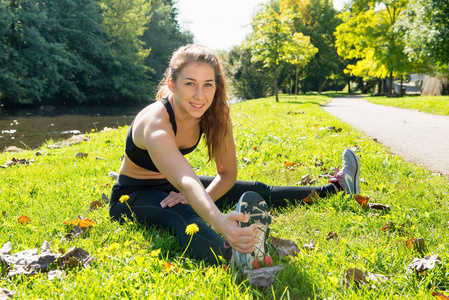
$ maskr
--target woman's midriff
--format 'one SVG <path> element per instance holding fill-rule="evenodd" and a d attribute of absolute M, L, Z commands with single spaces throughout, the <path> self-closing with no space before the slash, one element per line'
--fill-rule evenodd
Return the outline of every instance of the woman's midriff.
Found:
<path fill-rule="evenodd" d="M 165 178 L 161 173 L 148 170 L 144 168 L 140 167 L 135 164 L 128 158 L 126 154 L 124 156 L 124 160 L 121 167 L 119 171 L 119 174 L 125 175 L 132 178 L 139 179 L 163 179 Z"/>

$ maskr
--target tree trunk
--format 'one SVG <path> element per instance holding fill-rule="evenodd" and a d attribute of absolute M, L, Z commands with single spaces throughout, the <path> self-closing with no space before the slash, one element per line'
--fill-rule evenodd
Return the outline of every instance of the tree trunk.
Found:
<path fill-rule="evenodd" d="M 393 77 L 392 72 L 390 72 L 389 81 L 389 85 L 388 94 L 391 95 L 392 95 L 392 92 L 393 88 L 392 90 L 393 86 L 392 88 L 393 82 Z"/>
<path fill-rule="evenodd" d="M 351 94 L 351 82 L 348 78 L 347 85 L 348 83 L 348 94 Z"/>
<path fill-rule="evenodd" d="M 298 66 L 295 71 L 295 99 L 297 99 L 298 82 Z"/>
<path fill-rule="evenodd" d="M 278 94 L 277 79 L 277 66 L 275 63 L 274 68 L 274 89 L 276 102 L 279 102 Z"/>
<path fill-rule="evenodd" d="M 403 97 L 403 75 L 401 75 L 400 91 L 400 96 Z"/>

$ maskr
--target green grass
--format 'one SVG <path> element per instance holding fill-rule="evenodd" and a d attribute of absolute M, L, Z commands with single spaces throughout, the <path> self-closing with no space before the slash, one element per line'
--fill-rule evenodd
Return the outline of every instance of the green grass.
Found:
<path fill-rule="evenodd" d="M 293 206 L 274 212 L 271 235 L 276 237 L 295 241 L 299 247 L 314 240 L 318 250 L 312 252 L 302 251 L 297 255 L 280 261 L 274 250 L 269 249 L 276 264 L 282 263 L 285 267 L 278 275 L 272 287 L 265 289 L 252 288 L 242 276 L 214 267 L 206 270 L 203 262 L 179 257 L 185 250 L 169 232 L 143 227 L 130 221 L 122 225 L 109 221 L 107 207 L 89 211 L 91 201 L 100 200 L 102 192 L 109 195 L 113 181 L 108 175 L 109 170 L 117 171 L 120 165 L 127 128 L 89 134 L 91 140 L 74 146 L 52 150 L 46 148 L 50 141 L 39 150 L 44 154 L 35 157 L 35 151 L 0 154 L 0 164 L 13 157 L 36 160 L 32 165 L 23 165 L 0 169 L 0 209 L 6 216 L 0 215 L 0 246 L 10 240 L 13 253 L 28 249 L 39 248 L 44 241 L 48 241 L 53 251 L 78 246 L 89 252 L 95 259 L 90 267 L 70 269 L 64 279 L 47 280 L 46 274 L 15 277 L 11 280 L 1 279 L 0 287 L 16 292 L 14 299 L 292 299 L 434 299 L 430 289 L 441 291 L 449 288 L 446 268 L 449 257 L 448 231 L 449 209 L 448 181 L 418 166 L 406 162 L 360 132 L 325 112 L 319 107 L 331 99 L 327 96 L 309 95 L 305 96 L 281 96 L 278 104 L 273 98 L 248 101 L 232 105 L 232 112 L 240 180 L 256 180 L 275 185 L 293 185 L 298 183 L 303 175 L 310 174 L 322 185 L 328 181 L 318 176 L 341 163 L 341 153 L 344 148 L 358 146 L 357 153 L 362 161 L 362 194 L 370 197 L 370 201 L 390 205 L 391 211 L 387 213 L 363 210 L 353 199 L 339 195 L 324 199 L 311 206 Z M 414 258 L 421 256 L 405 247 L 405 240 L 418 237 L 425 238 L 427 249 L 424 255 L 438 253 L 444 264 L 423 275 L 408 275 L 404 269 Z M 374 289 L 362 288 L 345 288 L 342 280 L 345 270 L 352 267 L 389 276 L 390 280 Z M 64 243 L 61 238 L 67 231 L 63 222 L 75 218 L 79 215 L 96 222 L 88 236 Z M 204 144 L 187 158 L 201 175 L 215 175 L 214 164 L 206 164 Z M 389 221 L 399 225 L 410 221 L 405 230 L 384 232 L 381 228 Z M 163 271 L 166 261 L 178 268 L 176 273 Z M 24 226 L 16 221 L 22 215 L 28 216 L 32 222 Z M 337 232 L 339 240 L 325 240 L 329 231 Z M 87 159 L 75 159 L 77 152 L 89 153 Z M 294 169 L 287 169 L 284 162 L 296 162 Z M 328 131 L 327 126 L 342 128 L 340 132 Z M 251 160 L 250 164 L 243 163 L 243 158 Z"/>
<path fill-rule="evenodd" d="M 377 104 L 397 107 L 415 110 L 428 113 L 440 115 L 449 116 L 449 96 L 407 96 L 399 98 L 392 98 L 381 96 L 383 97 L 364 97 L 364 100 Z"/>

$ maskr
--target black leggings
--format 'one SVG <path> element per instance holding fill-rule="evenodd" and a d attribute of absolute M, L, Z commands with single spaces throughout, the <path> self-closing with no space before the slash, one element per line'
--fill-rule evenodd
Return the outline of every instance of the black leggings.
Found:
<path fill-rule="evenodd" d="M 161 208 L 160 203 L 172 191 L 179 192 L 166 180 L 140 180 L 120 175 L 112 190 L 110 207 L 109 212 L 112 219 L 122 221 L 124 215 L 131 220 L 131 213 L 127 205 L 129 205 L 138 222 L 148 225 L 155 225 L 172 230 L 183 246 L 187 246 L 190 236 L 185 233 L 186 226 L 193 223 L 198 225 L 199 231 L 194 234 L 190 245 L 187 251 L 194 258 L 201 259 L 213 264 L 219 263 L 216 256 L 220 255 L 227 261 L 231 260 L 232 253 L 230 245 L 201 218 L 197 214 L 189 204 L 179 204 L 172 207 Z M 269 186 L 263 183 L 254 181 L 236 181 L 235 185 L 222 197 L 215 202 L 219 208 L 236 205 L 240 197 L 245 191 L 254 191 L 261 195 L 272 208 L 283 207 L 290 203 L 296 203 L 307 197 L 314 189 L 321 198 L 336 193 L 336 187 L 332 184 L 316 187 L 288 186 Z M 214 177 L 204 176 L 198 176 L 205 188 L 211 183 Z M 130 197 L 127 203 L 120 203 L 119 199 L 123 194 Z"/>

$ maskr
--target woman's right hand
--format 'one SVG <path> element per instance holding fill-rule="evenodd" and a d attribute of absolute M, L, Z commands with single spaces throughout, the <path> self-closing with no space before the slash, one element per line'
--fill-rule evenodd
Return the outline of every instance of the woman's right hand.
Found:
<path fill-rule="evenodd" d="M 238 223 L 239 221 L 244 223 L 248 222 L 247 217 L 242 213 L 233 211 L 225 215 L 222 215 L 222 220 L 220 223 L 220 228 L 216 228 L 224 237 L 234 250 L 246 254 L 254 251 L 254 244 L 258 241 L 257 236 L 260 231 L 257 226 L 257 224 L 253 224 L 247 227 L 240 227 Z"/>

